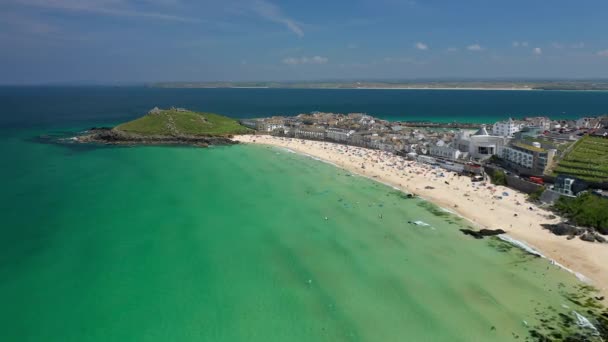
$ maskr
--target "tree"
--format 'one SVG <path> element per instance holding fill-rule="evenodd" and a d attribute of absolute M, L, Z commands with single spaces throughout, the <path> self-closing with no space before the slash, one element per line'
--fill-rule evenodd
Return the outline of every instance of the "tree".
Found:
<path fill-rule="evenodd" d="M 506 186 L 507 184 L 506 177 L 505 173 L 501 170 L 494 170 L 494 172 L 490 175 L 492 183 L 496 185 L 501 185 Z"/>

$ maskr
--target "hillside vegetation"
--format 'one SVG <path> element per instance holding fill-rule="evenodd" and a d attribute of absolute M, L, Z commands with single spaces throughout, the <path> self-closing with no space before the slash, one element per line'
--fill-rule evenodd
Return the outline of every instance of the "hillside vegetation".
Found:
<path fill-rule="evenodd" d="M 142 117 L 120 125 L 113 129 L 117 131 L 146 136 L 219 136 L 238 134 L 245 134 L 251 130 L 239 124 L 236 120 L 216 114 L 210 113 L 200 113 L 184 110 L 174 109 L 153 111 Z"/>
<path fill-rule="evenodd" d="M 608 234 L 608 199 L 602 198 L 589 193 L 585 193 L 575 198 L 562 197 L 555 203 L 554 207 L 558 212 L 571 220 L 578 225 L 588 227 L 593 227 L 603 234 Z"/>
<path fill-rule="evenodd" d="M 555 171 L 556 174 L 566 174 L 590 181 L 595 182 L 601 182 L 608 181 L 608 139 L 600 137 L 594 137 L 586 136 L 579 140 L 574 147 L 559 163 Z"/>

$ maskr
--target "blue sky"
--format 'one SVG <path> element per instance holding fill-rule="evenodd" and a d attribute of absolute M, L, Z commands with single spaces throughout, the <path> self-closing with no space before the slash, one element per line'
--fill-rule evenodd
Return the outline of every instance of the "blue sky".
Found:
<path fill-rule="evenodd" d="M 427 0 L 311 0 L 305 1 L 247 0 L 0 0 L 0 83 L 93 82 L 216 81 L 352 79 L 473 78 L 608 78 L 608 1 L 604 0 Z"/>

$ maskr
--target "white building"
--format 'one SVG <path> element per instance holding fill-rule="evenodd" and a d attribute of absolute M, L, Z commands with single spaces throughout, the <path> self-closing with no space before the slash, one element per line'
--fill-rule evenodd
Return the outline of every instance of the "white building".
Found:
<path fill-rule="evenodd" d="M 576 122 L 576 128 L 591 129 L 601 128 L 600 127 L 600 122 L 601 121 L 596 118 L 585 117 L 583 118 L 579 118 Z"/>
<path fill-rule="evenodd" d="M 324 139 L 326 134 L 325 129 L 316 127 L 299 127 L 297 128 L 296 128 L 294 133 L 296 138 L 321 139 Z"/>
<path fill-rule="evenodd" d="M 269 122 L 263 124 L 261 131 L 272 132 L 275 130 L 280 129 L 285 129 L 285 125 L 281 123 L 273 123 Z"/>
<path fill-rule="evenodd" d="M 489 135 L 484 125 L 478 131 L 473 134 L 469 132 L 461 131 L 457 136 L 455 140 L 454 145 L 459 151 L 468 153 L 472 159 L 480 160 L 489 158 L 493 155 L 500 155 L 503 147 L 507 143 L 507 138 L 504 136 Z"/>
<path fill-rule="evenodd" d="M 450 144 L 446 144 L 443 140 L 439 140 L 435 145 L 430 146 L 429 150 L 429 154 L 432 156 L 452 160 L 456 160 L 460 158 L 462 152 L 457 149 Z"/>
<path fill-rule="evenodd" d="M 348 141 L 350 137 L 356 131 L 352 130 L 348 130 L 337 128 L 328 128 L 326 132 L 326 136 L 327 138 L 335 141 L 340 142 Z"/>
<path fill-rule="evenodd" d="M 508 137 L 513 136 L 514 133 L 519 132 L 523 128 L 524 124 L 515 121 L 510 118 L 505 121 L 501 121 L 497 122 L 493 125 L 492 134 L 498 136 L 503 136 Z"/>
<path fill-rule="evenodd" d="M 523 168 L 535 174 L 543 174 L 548 166 L 552 163 L 556 150 L 546 150 L 541 147 L 540 143 L 535 142 L 531 145 L 520 143 L 516 143 L 512 145 L 504 147 L 501 154 L 502 158 L 517 168 Z"/>
<path fill-rule="evenodd" d="M 524 119 L 530 126 L 540 127 L 541 131 L 546 131 L 551 129 L 551 125 L 552 121 L 550 118 L 546 117 L 528 117 Z"/>
<path fill-rule="evenodd" d="M 557 129 L 561 129 L 562 127 L 561 123 L 557 121 L 552 121 L 550 125 L 550 129 L 552 130 Z"/>

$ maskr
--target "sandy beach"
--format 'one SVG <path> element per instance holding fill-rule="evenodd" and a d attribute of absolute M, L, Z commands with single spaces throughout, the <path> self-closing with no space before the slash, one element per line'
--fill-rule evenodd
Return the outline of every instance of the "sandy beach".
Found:
<path fill-rule="evenodd" d="M 560 219 L 548 219 L 551 213 L 526 201 L 526 195 L 512 189 L 487 183 L 472 183 L 469 177 L 460 177 L 451 172 L 440 169 L 433 169 L 430 165 L 420 164 L 392 154 L 380 151 L 319 141 L 315 141 L 259 135 L 243 135 L 234 137 L 240 142 L 262 144 L 285 148 L 327 161 L 347 170 L 420 196 L 469 220 L 481 228 L 502 229 L 512 238 L 523 242 L 564 267 L 578 274 L 579 278 L 584 278 L 605 294 L 608 287 L 608 265 L 603 261 L 608 259 L 608 246 L 602 244 L 585 242 L 579 239 L 568 240 L 563 236 L 557 236 L 542 228 L 541 223 L 557 223 Z"/>

